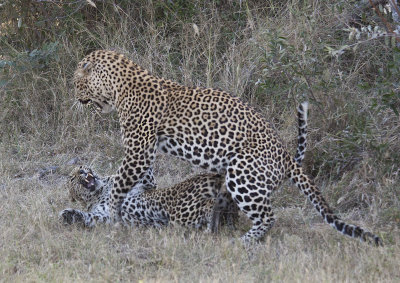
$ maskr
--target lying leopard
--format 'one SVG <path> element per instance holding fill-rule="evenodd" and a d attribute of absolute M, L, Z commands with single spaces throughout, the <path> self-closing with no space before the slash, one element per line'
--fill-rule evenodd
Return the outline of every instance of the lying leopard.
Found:
<path fill-rule="evenodd" d="M 113 221 L 120 221 L 122 204 L 132 187 L 144 180 L 151 186 L 155 185 L 151 174 L 157 149 L 179 157 L 195 165 L 225 176 L 226 187 L 239 208 L 252 222 L 253 226 L 241 239 L 246 243 L 262 238 L 275 222 L 271 204 L 272 193 L 276 190 L 285 178 L 289 178 L 308 198 L 325 221 L 335 229 L 345 235 L 380 245 L 381 241 L 379 237 L 355 225 L 346 224 L 334 214 L 310 177 L 303 172 L 303 168 L 291 155 L 284 145 L 271 124 L 260 114 L 240 99 L 226 92 L 210 88 L 194 87 L 187 87 L 163 78 L 156 77 L 121 54 L 112 51 L 98 50 L 87 55 L 78 65 L 74 75 L 74 81 L 77 100 L 83 104 L 93 105 L 104 113 L 117 110 L 124 143 L 125 157 L 116 175 L 110 197 L 110 213 Z"/>
<path fill-rule="evenodd" d="M 169 188 L 157 189 L 147 189 L 143 186 L 138 186 L 132 189 L 122 204 L 121 217 L 123 224 L 133 226 L 152 226 L 159 227 L 171 224 L 179 224 L 183 226 L 198 228 L 206 227 L 207 231 L 216 231 L 220 215 L 227 219 L 228 225 L 232 227 L 238 216 L 237 206 L 226 191 L 222 190 L 223 184 L 223 176 L 216 174 L 201 174 Z M 113 182 L 113 177 L 100 177 L 90 168 L 82 166 L 75 168 L 70 175 L 70 181 L 68 185 L 71 199 L 81 202 L 88 212 L 68 208 L 60 212 L 60 219 L 66 224 L 77 223 L 89 228 L 99 223 L 111 223 L 108 203 Z"/>

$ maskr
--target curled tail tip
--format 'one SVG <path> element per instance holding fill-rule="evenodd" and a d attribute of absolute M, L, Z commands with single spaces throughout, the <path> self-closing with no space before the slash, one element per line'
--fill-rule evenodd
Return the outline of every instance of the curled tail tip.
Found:
<path fill-rule="evenodd" d="M 372 233 L 367 231 L 360 227 L 356 225 L 348 224 L 339 219 L 336 215 L 332 214 L 334 215 L 325 215 L 324 220 L 339 232 L 343 234 L 344 235 L 351 237 L 355 239 L 359 239 L 361 242 L 365 242 L 372 245 L 377 246 L 383 246 L 383 242 L 382 241 L 379 237 Z M 332 218 L 334 219 L 332 222 Z"/>
<path fill-rule="evenodd" d="M 303 102 L 301 104 L 302 108 L 303 106 L 303 111 L 307 111 L 308 109 L 309 102 L 307 101 Z"/>
<path fill-rule="evenodd" d="M 361 239 L 364 243 L 365 242 L 369 243 L 378 247 L 383 247 L 383 242 L 380 237 L 375 235 L 370 232 L 366 232 L 362 235 Z"/>
<path fill-rule="evenodd" d="M 304 101 L 306 102 L 302 102 L 298 107 L 298 109 L 300 112 L 304 112 L 306 116 L 307 114 L 309 104 L 308 101 Z"/>

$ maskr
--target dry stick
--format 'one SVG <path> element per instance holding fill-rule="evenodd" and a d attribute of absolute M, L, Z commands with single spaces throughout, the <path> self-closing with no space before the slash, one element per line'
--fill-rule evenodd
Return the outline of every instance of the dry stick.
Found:
<path fill-rule="evenodd" d="M 389 31 L 391 33 L 395 35 L 396 35 L 393 30 L 392 26 L 390 24 L 382 14 L 376 7 L 372 0 L 369 0 L 370 5 L 374 8 L 375 11 L 382 21 L 386 27 Z M 396 36 L 394 36 L 396 41 L 398 41 L 400 44 L 400 37 Z M 395 5 L 393 5 L 396 9 L 397 12 L 399 10 L 395 4 L 393 3 Z"/>
<path fill-rule="evenodd" d="M 400 17 L 400 10 L 397 5 L 395 1 L 396 0 L 390 0 L 392 5 L 390 6 L 394 7 L 394 8 L 396 11 L 399 17 Z"/>
<path fill-rule="evenodd" d="M 400 10 L 395 1 L 396 0 L 390 0 L 390 3 L 394 10 L 395 10 L 395 14 L 394 16 L 392 11 L 392 18 L 396 25 L 396 28 L 395 33 L 396 31 L 398 36 L 400 32 Z M 397 47 L 400 47 L 400 41 L 397 45 Z M 397 36 L 396 37 L 397 39 Z"/>

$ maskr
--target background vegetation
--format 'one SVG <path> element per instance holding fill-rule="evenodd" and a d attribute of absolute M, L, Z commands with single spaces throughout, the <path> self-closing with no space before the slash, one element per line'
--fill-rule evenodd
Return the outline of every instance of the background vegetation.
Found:
<path fill-rule="evenodd" d="M 399 80 L 400 53 L 395 37 L 388 36 L 388 25 L 392 24 L 390 13 L 379 18 L 366 1 L 291 0 L 217 1 L 180 0 L 166 1 L 158 0 L 132 1 L 2 0 L 0 4 L 0 252 L 0 281 L 96 281 L 100 280 L 189 281 L 302 281 L 395 281 L 400 279 L 399 237 L 400 217 L 400 141 L 400 85 Z M 386 245 L 378 250 L 339 235 L 323 222 L 296 189 L 286 183 L 275 195 L 277 222 L 264 242 L 247 251 L 236 240 L 250 225 L 243 219 L 235 232 L 224 231 L 216 237 L 178 228 L 160 230 L 120 230 L 101 226 L 91 230 L 64 227 L 57 222 L 58 212 L 70 204 L 64 187 L 69 171 L 77 164 L 90 164 L 102 174 L 114 173 L 122 157 L 121 139 L 116 115 L 98 116 L 75 110 L 71 78 L 77 63 L 89 52 L 103 48 L 122 52 L 153 73 L 189 85 L 216 87 L 229 91 L 254 106 L 272 122 L 289 148 L 294 150 L 297 131 L 296 106 L 303 100 L 310 100 L 308 147 L 305 164 L 306 171 L 314 177 L 335 210 L 345 219 L 379 233 Z M 159 186 L 175 184 L 199 170 L 168 156 L 159 156 L 156 166 Z"/>

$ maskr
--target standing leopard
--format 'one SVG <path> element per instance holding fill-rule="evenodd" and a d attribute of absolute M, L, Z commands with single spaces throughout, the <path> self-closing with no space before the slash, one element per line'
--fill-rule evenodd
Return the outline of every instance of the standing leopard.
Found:
<path fill-rule="evenodd" d="M 301 165 L 290 154 L 278 136 L 272 125 L 260 114 L 240 99 L 226 92 L 210 88 L 188 87 L 153 75 L 124 56 L 112 51 L 98 50 L 87 55 L 78 65 L 74 75 L 76 98 L 83 104 L 91 104 L 106 114 L 115 109 L 118 113 L 124 144 L 125 156 L 116 175 L 110 198 L 110 208 L 113 221 L 119 221 L 121 217 L 121 204 L 132 187 L 144 179 L 151 187 L 155 185 L 151 173 L 157 149 L 188 161 L 192 164 L 220 174 L 225 175 L 226 187 L 242 212 L 252 221 L 253 227 L 241 238 L 245 243 L 262 238 L 273 225 L 274 219 L 271 204 L 271 196 L 285 178 L 289 178 L 309 199 L 326 223 L 345 235 L 380 245 L 381 241 L 379 237 L 355 225 L 346 224 L 334 214 L 310 177 L 305 174 Z"/>
<path fill-rule="evenodd" d="M 124 225 L 137 226 L 150 226 L 159 227 L 171 224 L 177 224 L 189 227 L 201 228 L 206 225 L 208 231 L 216 231 L 220 215 L 227 219 L 227 225 L 233 226 L 237 216 L 237 207 L 227 192 L 222 190 L 224 181 L 222 175 L 216 174 L 200 174 L 169 188 L 155 189 L 150 189 L 143 186 L 137 186 L 128 193 L 121 206 L 121 220 Z M 113 176 L 101 177 L 88 167 L 80 166 L 73 169 L 70 175 L 70 181 L 67 186 L 72 200 L 78 201 L 86 208 L 87 212 L 69 208 L 60 212 L 60 218 L 64 224 L 77 223 L 89 228 L 99 223 L 111 223 L 109 205 L 110 193 L 113 186 Z"/>
<path fill-rule="evenodd" d="M 207 229 L 216 232 L 221 218 L 232 228 L 238 217 L 236 205 L 223 185 L 223 176 L 215 174 L 202 174 L 187 180 L 173 187 L 157 190 L 146 185 L 142 182 L 133 187 L 123 202 L 121 213 L 122 222 L 127 225 L 147 225 L 158 226 L 178 223 L 184 226 L 194 226 L 198 228 L 203 224 L 207 224 Z M 72 169 L 67 187 L 72 201 L 78 201 L 86 208 L 87 212 L 70 208 L 62 210 L 59 216 L 63 223 L 68 224 L 78 223 L 90 228 L 98 223 L 111 223 L 109 205 L 110 193 L 113 186 L 113 176 L 101 177 L 90 168 L 83 165 Z M 301 165 L 306 148 L 307 124 L 307 104 L 301 104 L 298 109 L 298 140 L 296 156 L 296 161 Z M 183 217 L 182 212 L 189 216 Z"/>

